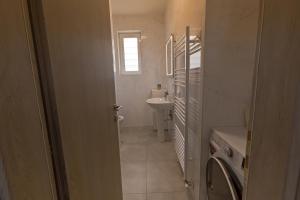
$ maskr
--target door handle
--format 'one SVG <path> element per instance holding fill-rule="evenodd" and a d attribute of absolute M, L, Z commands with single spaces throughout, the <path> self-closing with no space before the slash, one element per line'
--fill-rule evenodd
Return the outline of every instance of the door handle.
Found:
<path fill-rule="evenodd" d="M 113 110 L 116 112 L 120 111 L 120 110 L 124 107 L 116 104 L 113 105 Z"/>

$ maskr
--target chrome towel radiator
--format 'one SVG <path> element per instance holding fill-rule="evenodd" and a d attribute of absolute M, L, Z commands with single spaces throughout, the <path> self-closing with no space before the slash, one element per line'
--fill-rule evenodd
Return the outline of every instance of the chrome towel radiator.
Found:
<path fill-rule="evenodd" d="M 193 164 L 193 146 L 194 134 L 196 134 L 197 125 L 200 121 L 200 104 L 199 99 L 200 99 L 198 90 L 200 88 L 201 58 L 201 48 L 200 37 L 196 36 L 191 36 L 189 27 L 186 28 L 186 33 L 176 41 L 174 55 L 174 84 L 175 88 L 174 107 L 175 139 L 175 148 L 178 158 L 180 164 L 185 176 L 185 179 L 187 183 L 191 182 L 192 176 L 192 172 L 191 168 Z"/>

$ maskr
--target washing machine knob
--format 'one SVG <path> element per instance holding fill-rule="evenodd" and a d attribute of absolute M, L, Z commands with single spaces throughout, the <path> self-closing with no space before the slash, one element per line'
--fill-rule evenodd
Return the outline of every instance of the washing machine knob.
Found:
<path fill-rule="evenodd" d="M 229 158 L 233 157 L 233 150 L 229 147 L 225 147 L 224 150 L 225 154 L 229 157 L 231 157 Z"/>

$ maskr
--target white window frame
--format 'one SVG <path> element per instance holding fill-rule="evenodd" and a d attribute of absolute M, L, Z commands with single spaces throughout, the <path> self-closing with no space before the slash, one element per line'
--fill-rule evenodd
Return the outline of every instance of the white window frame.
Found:
<path fill-rule="evenodd" d="M 142 73 L 141 68 L 141 31 L 118 31 L 118 38 L 119 60 L 119 69 L 121 74 L 128 75 L 138 75 Z M 126 71 L 125 68 L 125 63 L 124 50 L 124 46 L 123 39 L 125 38 L 137 38 L 138 40 L 138 71 Z"/>

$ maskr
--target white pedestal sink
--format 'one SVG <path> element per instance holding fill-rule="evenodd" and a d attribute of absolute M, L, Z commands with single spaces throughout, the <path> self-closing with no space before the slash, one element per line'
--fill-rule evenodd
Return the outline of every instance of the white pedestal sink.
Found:
<path fill-rule="evenodd" d="M 151 108 L 153 108 L 156 113 L 156 115 L 158 134 L 159 141 L 164 142 L 166 138 L 165 139 L 164 126 L 164 114 L 168 111 L 172 110 L 174 105 L 174 103 L 170 101 L 165 98 L 152 98 L 145 101 L 149 104 Z"/>

